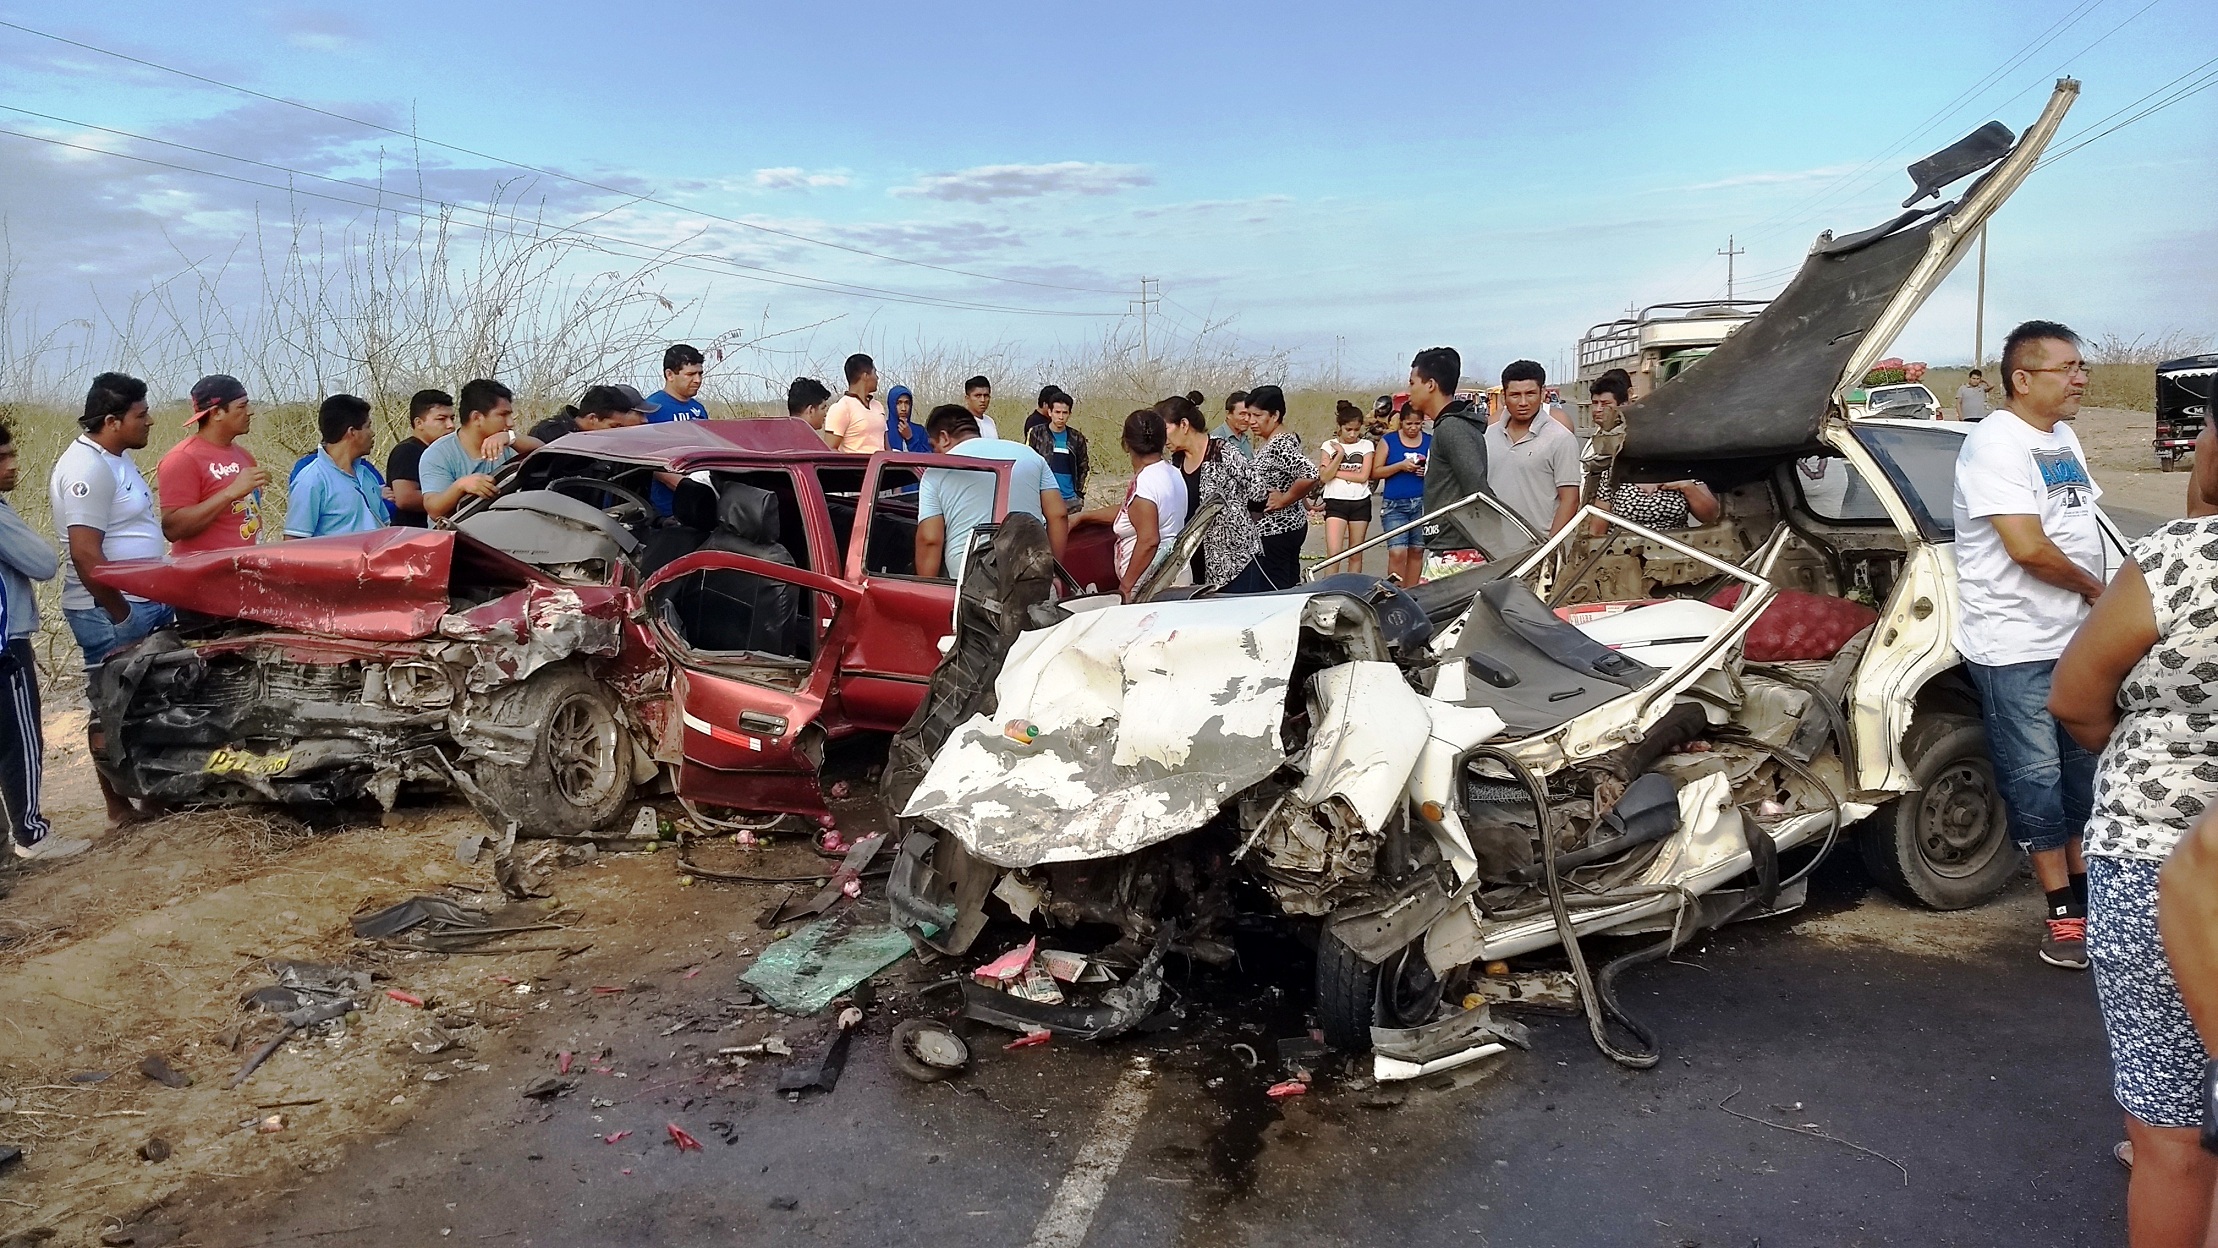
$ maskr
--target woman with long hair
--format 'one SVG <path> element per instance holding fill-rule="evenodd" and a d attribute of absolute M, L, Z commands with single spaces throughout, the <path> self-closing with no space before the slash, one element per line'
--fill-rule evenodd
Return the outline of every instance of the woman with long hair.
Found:
<path fill-rule="evenodd" d="M 1164 459 L 1168 433 L 1164 421 L 1152 408 L 1131 411 L 1124 423 L 1121 441 L 1135 473 L 1121 504 L 1084 513 L 1073 521 L 1111 522 L 1115 538 L 1114 566 L 1119 580 L 1119 593 L 1126 601 L 1173 544 L 1183 528 L 1188 510 L 1185 483 L 1178 469 Z"/>
<path fill-rule="evenodd" d="M 1252 492 L 1252 476 L 1248 460 L 1209 435 L 1206 416 L 1189 399 L 1173 397 L 1155 405 L 1166 420 L 1168 449 L 1178 460 L 1189 488 L 1189 517 L 1202 506 L 1216 504 L 1219 509 L 1202 538 L 1197 555 L 1196 581 L 1224 593 L 1254 593 L 1270 589 L 1258 561 L 1260 542 L 1249 503 Z"/>
<path fill-rule="evenodd" d="M 1308 515 L 1302 501 L 1318 486 L 1318 469 L 1305 452 L 1300 437 L 1285 427 L 1286 401 L 1281 386 L 1263 385 L 1249 391 L 1246 400 L 1251 436 L 1257 444 L 1252 464 L 1254 475 L 1250 500 L 1260 539 L 1262 571 L 1274 589 L 1289 589 L 1301 582 L 1300 551 L 1307 537 Z"/>

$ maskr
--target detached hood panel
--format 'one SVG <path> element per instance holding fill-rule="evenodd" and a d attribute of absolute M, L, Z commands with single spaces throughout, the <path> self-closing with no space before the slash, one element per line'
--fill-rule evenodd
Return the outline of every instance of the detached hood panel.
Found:
<path fill-rule="evenodd" d="M 2008 153 L 1958 200 L 1923 213 L 1909 212 L 1871 230 L 1838 239 L 1822 236 L 1788 286 L 1765 310 L 1700 361 L 1627 409 L 1621 461 L 1631 464 L 1779 458 L 1815 448 L 1818 430 L 1962 256 L 1980 229 L 2031 171 L 2079 90 L 2076 81 L 2061 80 L 2041 116 Z"/>
<path fill-rule="evenodd" d="M 489 587 L 514 589 L 545 580 L 530 568 L 451 530 L 386 528 L 367 533 L 298 540 L 227 551 L 190 554 L 163 561 L 136 561 L 106 565 L 96 579 L 117 590 L 208 616 L 244 620 L 289 630 L 373 641 L 406 641 L 432 636 L 450 609 L 450 589 L 458 559 Z"/>

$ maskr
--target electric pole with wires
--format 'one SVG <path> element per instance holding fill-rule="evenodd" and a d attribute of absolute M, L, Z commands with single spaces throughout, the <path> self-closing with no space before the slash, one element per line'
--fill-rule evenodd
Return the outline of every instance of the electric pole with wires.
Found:
<path fill-rule="evenodd" d="M 1159 285 L 1160 279 L 1144 276 L 1139 279 L 1140 291 L 1138 299 L 1128 302 L 1128 312 L 1136 308 L 1139 315 L 1141 356 L 1144 365 L 1153 364 L 1149 341 L 1149 325 L 1151 305 L 1161 303 L 1160 292 L 1151 288 Z"/>
<path fill-rule="evenodd" d="M 1716 254 L 1723 256 L 1728 260 L 1728 278 L 1726 296 L 1728 302 L 1734 301 L 1734 263 L 1737 256 L 1746 253 L 1746 249 L 1736 248 L 1734 236 L 1729 235 L 1728 248 L 1719 250 Z"/>

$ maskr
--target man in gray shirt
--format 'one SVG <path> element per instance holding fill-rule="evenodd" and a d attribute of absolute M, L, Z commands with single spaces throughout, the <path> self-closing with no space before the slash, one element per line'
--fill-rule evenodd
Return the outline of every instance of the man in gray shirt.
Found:
<path fill-rule="evenodd" d="M 40 625 L 34 582 L 51 580 L 60 570 L 54 547 L 36 533 L 4 499 L 0 499 L 0 632 L 5 638 L 5 651 L 0 653 L 0 803 L 4 803 L 12 853 L 22 859 L 51 860 L 72 856 L 90 846 L 86 840 L 54 836 L 42 813 L 43 736 L 35 654 L 29 638 Z M 12 491 L 19 482 L 19 460 L 11 429 L 0 423 L 0 495 Z"/>
<path fill-rule="evenodd" d="M 1962 421 L 1977 422 L 1988 414 L 1988 394 L 1989 384 L 1984 378 L 1982 370 L 1975 367 L 1970 370 L 1966 384 L 1957 389 L 1957 418 Z"/>
<path fill-rule="evenodd" d="M 1561 529 L 1578 510 L 1582 475 L 1579 440 L 1562 424 L 1544 414 L 1545 369 L 1532 360 L 1517 360 L 1505 367 L 1502 374 L 1504 416 L 1487 429 L 1488 483 L 1497 497 L 1543 538 Z"/>

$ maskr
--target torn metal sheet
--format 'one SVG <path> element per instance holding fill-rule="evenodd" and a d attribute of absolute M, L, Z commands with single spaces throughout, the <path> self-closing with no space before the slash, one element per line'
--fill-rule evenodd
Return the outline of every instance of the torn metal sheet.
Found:
<path fill-rule="evenodd" d="M 459 564 L 496 566 L 510 583 L 519 585 L 545 579 L 524 564 L 454 531 L 387 527 L 370 532 L 175 556 L 168 560 L 105 564 L 97 578 L 103 585 L 210 616 L 248 620 L 277 627 L 377 641 L 417 639 L 431 635 L 450 608 L 450 582 Z"/>
<path fill-rule="evenodd" d="M 1313 807 L 1329 796 L 1341 796 L 1368 828 L 1380 829 L 1403 801 L 1409 770 L 1431 731 L 1429 701 L 1413 689 L 1397 664 L 1365 661 L 1338 665 L 1318 673 L 1311 683 L 1315 704 L 1309 745 L 1301 765 L 1306 777 L 1293 793 L 1292 801 Z"/>
<path fill-rule="evenodd" d="M 936 757 L 902 814 L 944 826 L 975 855 L 1002 867 L 1021 867 L 1124 855 L 1201 827 L 1234 794 L 1268 776 L 1287 760 L 1279 731 L 1307 597 L 1288 595 L 1104 608 L 1022 635 L 1011 648 L 996 685 L 997 710 L 961 724 Z M 1037 739 L 1023 744 L 1004 733 L 1006 722 L 1026 720 L 1039 729 Z"/>
<path fill-rule="evenodd" d="M 1489 1043 L 1505 1043 L 1521 1048 L 1529 1048 L 1529 1030 L 1515 1020 L 1495 1018 L 1484 1001 L 1472 1008 L 1459 1011 L 1413 1028 L 1371 1027 L 1372 1050 L 1380 1055 L 1420 1064 L 1431 1062 Z"/>

